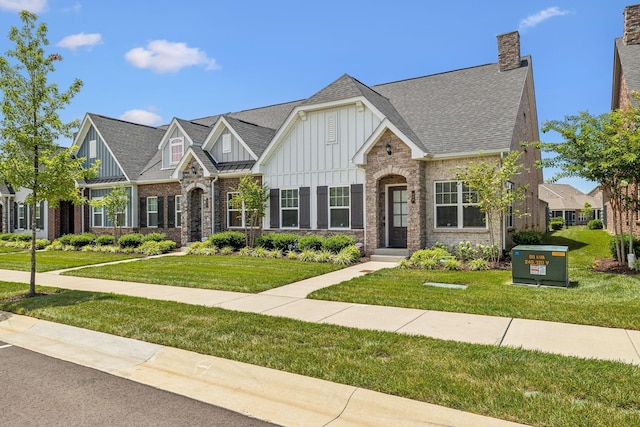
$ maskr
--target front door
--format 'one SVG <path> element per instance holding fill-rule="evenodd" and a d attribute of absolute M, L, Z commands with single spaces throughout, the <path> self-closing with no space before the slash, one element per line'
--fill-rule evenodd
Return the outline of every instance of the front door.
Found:
<path fill-rule="evenodd" d="M 388 188 L 388 200 L 389 204 L 388 208 L 389 218 L 389 231 L 388 246 L 394 248 L 407 248 L 407 222 L 408 218 L 407 203 L 407 186 L 393 186 Z"/>
<path fill-rule="evenodd" d="M 190 193 L 189 208 L 190 241 L 194 242 L 202 240 L 202 210 L 203 190 L 199 188 L 196 188 Z"/>

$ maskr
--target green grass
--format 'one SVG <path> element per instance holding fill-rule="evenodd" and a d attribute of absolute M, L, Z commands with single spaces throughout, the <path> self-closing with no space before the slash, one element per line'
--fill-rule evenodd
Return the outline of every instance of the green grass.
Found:
<path fill-rule="evenodd" d="M 10 253 L 14 253 L 28 251 L 27 249 L 23 249 L 10 247 L 6 246 L 0 246 L 0 254 Z"/>
<path fill-rule="evenodd" d="M 518 349 L 461 343 L 383 332 L 365 331 L 330 325 L 306 323 L 294 320 L 192 305 L 107 294 L 72 291 L 61 291 L 55 294 L 8 303 L 0 303 L 0 309 L 76 326 L 309 376 L 499 418 L 540 426 L 625 426 L 640 425 L 640 369 L 635 366 L 612 362 L 577 359 Z M 27 291 L 27 285 L 0 282 L 0 299 Z"/>
<path fill-rule="evenodd" d="M 569 278 L 573 285 L 570 289 L 521 286 L 511 285 L 511 271 L 470 272 L 466 271 L 435 271 L 386 269 L 327 288 L 313 292 L 309 298 L 370 304 L 501 316 L 534 319 L 640 330 L 640 277 L 599 273 L 590 270 L 595 259 L 609 257 L 608 247 L 609 235 L 604 231 L 574 227 L 548 235 L 546 243 L 569 246 Z M 422 285 L 426 282 L 432 282 L 469 285 L 466 290 L 440 288 Z"/>
<path fill-rule="evenodd" d="M 54 251 L 38 251 L 36 254 L 36 270 L 39 272 L 44 272 L 76 267 L 109 262 L 141 257 L 138 255 L 131 255 L 68 251 L 70 252 Z M 26 271 L 30 271 L 31 265 L 30 252 L 26 252 L 8 253 L 0 255 L 0 269 Z"/>
<path fill-rule="evenodd" d="M 188 255 L 156 258 L 130 263 L 89 268 L 72 271 L 64 274 L 78 276 L 178 286 L 252 293 L 256 293 L 340 269 L 342 266 L 281 259 L 274 259 L 232 256 L 202 256 Z"/>

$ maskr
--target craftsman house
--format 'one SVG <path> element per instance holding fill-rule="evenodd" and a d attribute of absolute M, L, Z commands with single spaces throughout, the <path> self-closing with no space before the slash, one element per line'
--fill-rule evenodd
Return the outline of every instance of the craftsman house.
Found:
<path fill-rule="evenodd" d="M 615 39 L 614 44 L 613 78 L 611 108 L 612 110 L 623 109 L 633 105 L 637 105 L 637 100 L 632 97 L 632 93 L 640 90 L 640 4 L 625 7 L 623 14 L 624 18 L 623 37 Z M 628 217 L 621 223 L 627 233 L 630 221 L 636 221 L 636 231 L 640 224 L 637 212 L 624 214 Z M 614 219 L 611 205 L 605 194 L 605 218 Z M 613 233 L 615 228 L 612 220 L 606 223 L 607 230 Z M 631 193 L 639 190 L 630 188 Z"/>
<path fill-rule="evenodd" d="M 474 194 L 454 179 L 456 166 L 481 159 L 498 159 L 513 150 L 524 150 L 522 160 L 529 171 L 515 178 L 514 185 L 528 185 L 522 208 L 530 215 L 521 218 L 507 217 L 496 231 L 495 241 L 506 247 L 514 230 L 527 228 L 544 229 L 545 211 L 538 199 L 538 184 L 542 182 L 541 170 L 533 168 L 540 153 L 532 148 L 523 149 L 519 142 L 539 140 L 531 57 L 520 55 L 519 33 L 514 32 L 498 36 L 499 62 L 370 87 L 346 74 L 304 100 L 191 120 L 173 119 L 167 126 L 151 127 L 87 113 L 74 141 L 87 166 L 100 159 L 99 176 L 78 185 L 89 199 L 103 198 L 116 184 L 127 189 L 131 203 L 121 215 L 127 230 L 162 233 L 184 245 L 223 230 L 242 229 L 244 222 L 243 210 L 235 210 L 228 204 L 242 176 L 249 174 L 269 187 L 270 200 L 263 230 L 321 234 L 348 233 L 365 244 L 367 254 L 381 248 L 403 248 L 408 253 L 436 242 L 453 243 L 464 241 L 487 244 L 490 240 L 484 217 L 475 204 Z M 101 207 L 62 207 L 57 217 L 63 229 L 109 233 L 111 225 Z"/>

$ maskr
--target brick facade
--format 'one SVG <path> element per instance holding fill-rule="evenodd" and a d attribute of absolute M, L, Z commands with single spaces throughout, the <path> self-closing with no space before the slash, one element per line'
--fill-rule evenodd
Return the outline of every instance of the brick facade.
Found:
<path fill-rule="evenodd" d="M 173 226 L 169 227 L 170 217 L 169 213 L 171 209 L 168 200 L 169 196 L 176 196 L 181 194 L 181 189 L 179 183 L 175 182 L 167 183 L 143 185 L 138 186 L 138 199 L 132 202 L 138 204 L 138 213 L 140 213 L 140 199 L 155 196 L 163 198 L 162 214 L 163 222 L 162 227 L 139 227 L 137 231 L 143 234 L 156 233 L 162 233 L 166 234 L 166 238 L 181 244 L 181 227 Z"/>

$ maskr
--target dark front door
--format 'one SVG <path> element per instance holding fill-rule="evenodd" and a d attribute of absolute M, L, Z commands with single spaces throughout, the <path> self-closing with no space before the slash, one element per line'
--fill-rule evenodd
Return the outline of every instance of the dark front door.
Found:
<path fill-rule="evenodd" d="M 408 218 L 407 211 L 407 186 L 393 186 L 388 188 L 388 200 L 389 204 L 388 208 L 389 218 L 389 237 L 388 246 L 396 248 L 407 248 L 407 222 Z"/>
<path fill-rule="evenodd" d="M 202 205 L 203 189 L 197 188 L 190 192 L 189 210 L 190 242 L 200 241 L 202 238 Z"/>

